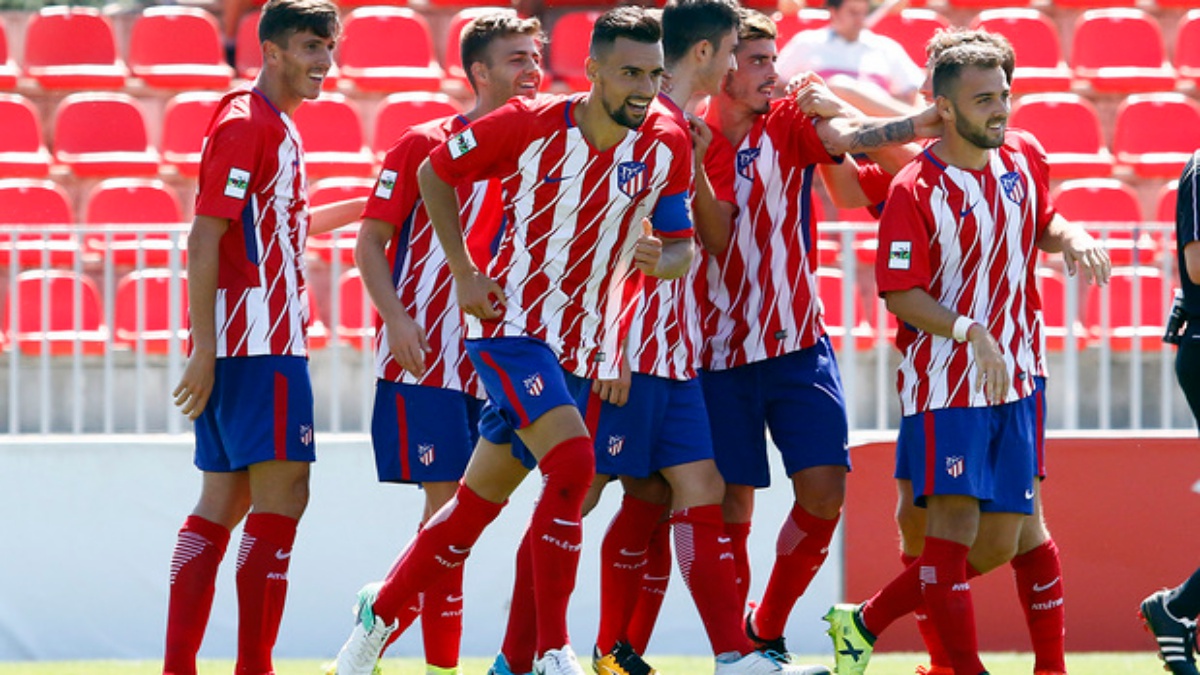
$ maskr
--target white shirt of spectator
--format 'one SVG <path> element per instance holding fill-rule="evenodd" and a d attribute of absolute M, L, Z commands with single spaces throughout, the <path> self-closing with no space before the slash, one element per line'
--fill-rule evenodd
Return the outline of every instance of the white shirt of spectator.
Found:
<path fill-rule="evenodd" d="M 849 42 L 828 27 L 800 32 L 790 40 L 780 53 L 777 66 L 781 81 L 786 82 L 802 72 L 811 71 L 827 79 L 834 74 L 850 75 L 858 79 L 874 82 L 896 98 L 904 98 L 919 90 L 925 79 L 925 71 L 911 60 L 901 45 L 891 38 L 863 29 L 857 41 Z"/>

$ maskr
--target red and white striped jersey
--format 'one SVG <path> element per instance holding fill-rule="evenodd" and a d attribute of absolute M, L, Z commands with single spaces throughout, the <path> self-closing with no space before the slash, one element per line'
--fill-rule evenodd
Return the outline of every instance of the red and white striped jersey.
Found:
<path fill-rule="evenodd" d="M 722 370 L 783 355 L 814 345 L 825 332 L 817 290 L 816 226 L 810 215 L 815 164 L 835 162 L 818 138 L 813 119 L 805 115 L 791 99 L 775 101 L 767 114 L 759 117 L 741 143 L 734 149 L 719 129 L 720 120 L 711 109 L 706 119 L 714 131 L 712 144 L 728 145 L 734 158 L 734 184 L 738 210 L 729 246 L 720 255 L 706 255 L 705 280 L 707 300 L 703 322 L 705 341 L 702 357 L 705 369 Z"/>
<path fill-rule="evenodd" d="M 408 315 L 424 329 L 431 351 L 426 356 L 426 373 L 416 378 L 396 362 L 389 350 L 386 326 L 376 313 L 376 377 L 390 381 L 451 389 L 482 397 L 483 391 L 463 346 L 465 331 L 462 314 L 457 305 L 450 271 L 421 199 L 416 178 L 418 168 L 434 148 L 469 123 L 465 117 L 457 115 L 414 126 L 389 149 L 375 187 L 362 216 L 383 221 L 395 226 L 395 233 L 385 249 L 391 264 L 393 286 Z M 486 266 L 491 254 L 488 247 L 499 233 L 502 217 L 498 181 L 482 181 L 464 185 L 458 191 L 460 217 L 472 256 L 478 265 Z"/>
<path fill-rule="evenodd" d="M 430 161 L 438 176 L 452 185 L 489 178 L 500 178 L 505 198 L 506 228 L 487 273 L 504 288 L 507 304 L 501 319 L 484 322 L 467 316 L 468 338 L 531 336 L 548 343 L 568 371 L 587 379 L 617 377 L 622 345 L 643 278 L 632 265 L 632 254 L 643 217 L 651 216 L 662 197 L 685 199 L 691 177 L 691 139 L 668 117 L 652 111 L 638 130 L 629 130 L 624 139 L 605 151 L 594 150 L 573 120 L 580 97 L 545 97 L 530 101 L 516 98 L 433 150 Z M 692 237 L 690 221 L 678 219 L 654 225 L 659 237 Z"/>
<path fill-rule="evenodd" d="M 1028 133 L 1010 130 L 1002 147 L 991 151 L 988 166 L 980 171 L 948 166 L 929 149 L 896 175 L 880 224 L 876 274 L 880 294 L 920 287 L 943 305 L 984 325 L 999 344 L 1013 381 L 1004 401 L 1009 402 L 1031 395 L 1039 365 L 1034 341 L 1041 304 L 1035 281 L 1036 243 L 1055 214 L 1048 197 L 1048 170 L 1043 149 Z M 982 392 L 975 392 L 976 367 L 969 346 L 901 324 L 895 341 L 904 356 L 897 375 L 902 415 L 952 407 L 980 407 L 989 405 Z"/>
<path fill-rule="evenodd" d="M 233 91 L 222 99 L 205 135 L 199 178 L 195 214 L 230 220 L 230 225 L 220 241 L 218 283 L 215 307 L 218 357 L 270 355 L 306 355 L 306 336 L 309 313 L 304 255 L 309 224 L 307 186 L 302 144 L 292 120 L 256 90 Z"/>

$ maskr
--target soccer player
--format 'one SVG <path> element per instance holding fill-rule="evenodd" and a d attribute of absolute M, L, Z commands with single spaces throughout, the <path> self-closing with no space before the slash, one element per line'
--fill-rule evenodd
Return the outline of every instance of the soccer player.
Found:
<path fill-rule="evenodd" d="M 738 606 L 745 606 L 750 567 L 747 546 L 756 488 L 770 485 L 764 428 L 769 427 L 793 485 L 796 501 L 781 530 L 774 568 L 762 602 L 747 616 L 746 633 L 760 648 L 786 655 L 783 633 L 790 611 L 822 563 L 840 513 L 849 458 L 847 447 L 848 428 L 834 354 L 821 322 L 816 290 L 814 228 L 809 209 L 815 165 L 836 163 L 835 157 L 850 149 L 864 151 L 913 139 L 919 117 L 901 120 L 825 120 L 806 116 L 791 97 L 773 102 L 771 96 L 778 79 L 775 24 L 762 13 L 743 10 L 735 55 L 738 67 L 727 75 L 720 94 L 712 99 L 705 119 L 714 130 L 712 144 L 725 146 L 725 155 L 735 171 L 735 193 L 738 209 L 731 239 L 724 250 L 706 253 L 703 365 L 701 376 L 718 466 L 727 484 L 723 505 L 727 536 L 731 537 L 738 574 Z"/>
<path fill-rule="evenodd" d="M 1040 304 L 1035 285 L 1035 248 L 1056 215 L 1048 199 L 1048 169 L 1042 148 L 1026 133 L 1006 130 L 1010 95 L 1003 51 L 990 44 L 970 43 L 946 49 L 932 65 L 935 105 L 944 122 L 944 136 L 896 176 L 880 225 L 880 254 L 875 265 L 879 291 L 901 324 L 896 341 L 903 354 L 898 381 L 902 414 L 897 454 L 897 474 L 911 477 L 917 504 L 926 506 L 926 537 L 923 553 L 890 584 L 861 606 L 837 605 L 827 614 L 839 673 L 864 673 L 876 636 L 894 620 L 924 603 L 956 675 L 986 673 L 978 654 L 967 574 L 967 554 L 973 544 L 1014 555 L 1023 516 L 1031 515 L 1036 478 L 1037 416 L 1034 380 L 1039 367 L 1035 342 Z"/>
<path fill-rule="evenodd" d="M 1185 165 L 1179 181 L 1176 210 L 1177 261 L 1182 291 L 1182 310 L 1185 323 L 1167 335 L 1178 338 L 1175 367 L 1177 378 L 1196 421 L 1200 426 L 1200 380 L 1196 374 L 1200 369 L 1200 322 L 1192 319 L 1200 314 L 1200 208 L 1197 172 L 1200 152 L 1196 152 Z M 1155 638 L 1166 668 L 1175 675 L 1198 675 L 1193 654 L 1196 636 L 1196 618 L 1200 613 L 1200 568 L 1179 586 L 1155 592 L 1141 602 L 1140 613 Z"/>
<path fill-rule="evenodd" d="M 318 97 L 340 29 L 337 6 L 326 0 L 271 0 L 264 8 L 258 28 L 264 63 L 253 87 L 224 96 L 206 132 L 193 225 L 188 240 L 188 258 L 191 352 L 173 400 L 195 423 L 195 464 L 203 476 L 199 501 L 179 532 L 172 561 L 164 675 L 192 675 L 212 604 L 216 574 L 234 526 L 246 519 L 236 573 L 239 609 L 237 675 L 265 675 L 272 672 L 272 652 L 283 611 L 293 540 L 308 497 L 309 463 L 314 461 L 313 400 L 307 364 L 306 337 L 309 304 L 303 257 L 307 235 L 355 220 L 362 200 L 340 203 L 309 215 L 302 145 L 291 118 L 303 100 Z"/>
<path fill-rule="evenodd" d="M 453 497 L 476 441 L 483 392 L 463 347 L 463 321 L 453 297 L 451 274 L 420 199 L 416 178 L 418 167 L 440 143 L 515 96 L 535 97 L 541 82 L 541 27 L 537 19 L 521 19 L 509 10 L 474 18 L 462 31 L 461 50 L 468 81 L 477 95 L 473 110 L 413 127 L 389 149 L 374 191 L 367 204 L 356 247 L 356 261 L 380 317 L 376 349 L 376 393 L 371 432 L 380 481 L 420 484 L 425 494 L 424 522 Z M 420 613 L 428 673 L 454 673 L 457 669 L 462 629 L 462 567 L 457 567 L 424 593 Z M 499 184 L 492 180 L 464 186 L 459 194 L 460 216 L 478 266 L 485 266 L 501 224 Z M 360 594 L 360 603 L 370 602 L 375 588 L 367 587 Z"/>
<path fill-rule="evenodd" d="M 650 111 L 663 71 L 660 25 L 638 7 L 621 7 L 602 14 L 595 24 L 586 69 L 593 88 L 584 96 L 511 101 L 437 147 L 418 172 L 421 194 L 452 273 L 459 307 L 468 315 L 466 349 L 489 395 L 480 422 L 481 437 L 455 496 L 427 522 L 392 569 L 374 601 L 363 605 L 359 622 L 338 657 L 338 675 L 369 675 L 387 638 L 398 628 L 401 611 L 443 574 L 463 564 L 475 541 L 528 471 L 528 457 L 518 458 L 507 447 L 515 433 L 543 473 L 543 487 L 528 529 L 537 622 L 537 674 L 583 673 L 569 643 L 565 618 L 581 548 L 581 504 L 595 471 L 592 442 L 575 401 L 596 377 L 612 378 L 618 368 L 630 310 L 639 290 L 639 272 L 661 277 L 681 277 L 690 263 L 692 230 L 686 203 L 692 162 L 689 136 L 669 119 Z M 459 222 L 454 186 L 491 177 L 502 181 L 508 225 L 486 275 L 470 261 Z"/>

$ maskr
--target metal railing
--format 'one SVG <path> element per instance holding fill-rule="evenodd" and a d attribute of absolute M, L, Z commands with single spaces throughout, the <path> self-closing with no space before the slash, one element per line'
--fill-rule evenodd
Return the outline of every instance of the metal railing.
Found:
<path fill-rule="evenodd" d="M 186 361 L 186 225 L 155 226 L 0 226 L 0 399 L 0 434 L 183 432 L 190 428 L 170 398 Z M 1174 349 L 1159 340 L 1176 282 L 1173 229 L 1166 223 L 1099 224 L 1087 224 L 1110 245 L 1118 265 L 1117 280 L 1104 289 L 1089 288 L 1048 259 L 1043 278 L 1050 350 L 1049 427 L 1056 429 L 1183 429 L 1195 425 L 1173 378 Z M 874 292 L 872 223 L 822 224 L 821 291 L 844 382 L 852 430 L 894 429 L 899 421 L 894 378 L 898 360 L 886 311 Z M 310 358 L 319 430 L 369 432 L 374 376 L 372 308 L 350 260 L 354 231 L 348 229 L 310 242 L 309 280 L 316 318 L 310 332 Z"/>

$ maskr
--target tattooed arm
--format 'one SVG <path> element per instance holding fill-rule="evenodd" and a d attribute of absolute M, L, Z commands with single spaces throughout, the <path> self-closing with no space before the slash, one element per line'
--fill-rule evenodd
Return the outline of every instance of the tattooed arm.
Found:
<path fill-rule="evenodd" d="M 842 117 L 816 120 L 816 130 L 827 151 L 835 156 L 847 153 L 865 153 L 877 150 L 883 147 L 906 143 L 918 138 L 940 137 L 942 124 L 936 108 L 930 106 L 921 112 L 904 117 L 883 119 L 875 118 L 848 118 Z"/>

